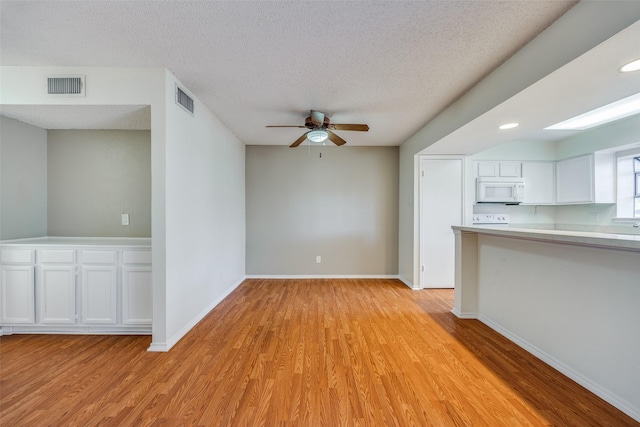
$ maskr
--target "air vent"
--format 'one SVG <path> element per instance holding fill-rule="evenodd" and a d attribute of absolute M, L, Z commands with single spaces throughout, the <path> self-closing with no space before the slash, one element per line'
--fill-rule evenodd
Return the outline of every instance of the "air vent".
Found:
<path fill-rule="evenodd" d="M 180 88 L 176 86 L 176 103 L 192 114 L 194 113 L 194 100 L 188 95 Z"/>
<path fill-rule="evenodd" d="M 58 77 L 47 77 L 47 94 L 54 96 L 85 96 L 85 91 L 84 76 L 60 76 Z"/>

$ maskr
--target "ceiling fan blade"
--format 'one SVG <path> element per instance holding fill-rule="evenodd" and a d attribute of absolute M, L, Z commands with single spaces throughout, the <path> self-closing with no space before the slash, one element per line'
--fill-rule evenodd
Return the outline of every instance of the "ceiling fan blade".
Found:
<path fill-rule="evenodd" d="M 313 110 L 311 110 L 311 120 L 314 125 L 318 127 L 322 127 L 325 121 L 325 114 L 321 112 Z"/>
<path fill-rule="evenodd" d="M 330 128 L 337 130 L 358 131 L 368 131 L 370 127 L 366 124 L 333 124 L 329 126 L 332 127 Z"/>
<path fill-rule="evenodd" d="M 346 144 L 346 141 L 340 137 L 336 134 L 330 131 L 327 131 L 328 135 L 328 139 L 332 141 L 335 144 L 339 146 Z"/>
<path fill-rule="evenodd" d="M 287 125 L 268 125 L 264 127 L 271 128 L 306 128 L 305 126 Z"/>
<path fill-rule="evenodd" d="M 298 146 L 306 139 L 307 135 L 307 133 L 305 133 L 292 144 L 291 143 L 290 148 L 294 148 Z"/>

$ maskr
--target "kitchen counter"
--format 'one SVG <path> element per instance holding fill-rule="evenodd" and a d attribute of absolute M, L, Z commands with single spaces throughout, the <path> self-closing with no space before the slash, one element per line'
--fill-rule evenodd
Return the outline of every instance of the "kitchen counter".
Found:
<path fill-rule="evenodd" d="M 640 251 L 640 235 L 630 234 L 620 234 L 580 231 L 574 231 L 551 229 L 518 228 L 510 227 L 488 226 L 453 226 L 452 230 L 458 230 L 462 232 L 471 232 L 498 236 L 551 242 L 614 249 Z"/>
<path fill-rule="evenodd" d="M 638 356 L 640 352 L 640 338 L 636 330 L 640 320 L 640 235 L 614 234 L 596 232 L 486 226 L 454 226 L 455 246 L 455 280 L 453 313 L 460 318 L 477 319 L 522 347 L 632 417 L 640 421 L 640 406 Z"/>
<path fill-rule="evenodd" d="M 0 241 L 0 247 L 35 246 L 55 246 L 59 247 L 66 246 L 82 247 L 93 246 L 109 246 L 151 248 L 151 238 L 102 237 L 62 237 L 48 236 L 46 237 L 28 238 Z"/>

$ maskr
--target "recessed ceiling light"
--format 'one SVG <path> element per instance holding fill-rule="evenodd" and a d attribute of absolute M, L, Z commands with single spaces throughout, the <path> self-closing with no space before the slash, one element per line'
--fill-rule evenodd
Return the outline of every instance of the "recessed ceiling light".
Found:
<path fill-rule="evenodd" d="M 498 128 L 501 130 L 506 130 L 515 128 L 519 126 L 519 123 L 511 122 L 513 123 L 507 123 L 499 126 Z"/>
<path fill-rule="evenodd" d="M 634 60 L 622 66 L 619 70 L 621 72 L 629 72 L 636 71 L 640 70 L 640 58 L 635 60 Z"/>
<path fill-rule="evenodd" d="M 640 93 L 634 95 L 609 104 L 569 119 L 546 128 L 548 130 L 584 130 L 630 116 L 640 112 Z"/>

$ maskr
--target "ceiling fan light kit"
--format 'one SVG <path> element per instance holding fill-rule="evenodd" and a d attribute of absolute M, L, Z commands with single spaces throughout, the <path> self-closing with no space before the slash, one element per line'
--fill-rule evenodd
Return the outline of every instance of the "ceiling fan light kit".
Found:
<path fill-rule="evenodd" d="M 281 127 L 306 128 L 310 130 L 297 139 L 290 147 L 294 148 L 300 145 L 305 139 L 317 143 L 323 142 L 328 139 L 336 145 L 339 146 L 346 144 L 346 141 L 332 131 L 334 130 L 357 131 L 369 131 L 368 124 L 331 124 L 329 118 L 322 112 L 311 110 L 310 116 L 306 118 L 304 126 L 289 125 L 279 126 L 270 125 L 265 127 Z"/>
<path fill-rule="evenodd" d="M 317 143 L 325 141 L 328 137 L 328 133 L 326 131 L 322 130 L 315 130 L 308 132 L 306 135 L 309 140 Z"/>

